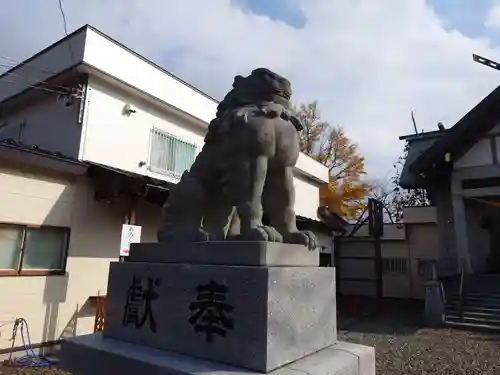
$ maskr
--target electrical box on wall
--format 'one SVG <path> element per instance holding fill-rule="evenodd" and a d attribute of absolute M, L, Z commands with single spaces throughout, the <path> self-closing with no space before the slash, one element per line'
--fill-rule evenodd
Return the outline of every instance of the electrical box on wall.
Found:
<path fill-rule="evenodd" d="M 130 114 L 138 112 L 137 111 L 137 110 L 134 106 L 130 104 L 126 104 L 123 109 L 123 113 L 126 115 L 130 115 Z"/>

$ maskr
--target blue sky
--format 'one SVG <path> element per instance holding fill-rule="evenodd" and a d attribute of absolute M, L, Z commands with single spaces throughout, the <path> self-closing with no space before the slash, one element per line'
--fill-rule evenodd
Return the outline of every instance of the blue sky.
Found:
<path fill-rule="evenodd" d="M 472 37 L 480 37 L 486 35 L 487 31 L 484 25 L 484 21 L 489 10 L 492 4 L 492 0 L 428 0 L 428 4 L 444 22 L 444 26 L 448 29 L 456 29 L 465 35 Z M 272 19 L 281 21 L 297 28 L 302 28 L 307 21 L 307 18 L 301 8 L 300 0 L 233 0 L 233 4 L 253 13 L 270 17 Z"/>
<path fill-rule="evenodd" d="M 303 28 L 307 20 L 307 19 L 300 6 L 300 2 L 296 0 L 233 0 L 233 4 L 246 11 L 254 12 L 256 14 L 267 16 L 274 20 L 280 21 L 297 28 Z"/>
<path fill-rule="evenodd" d="M 445 22 L 446 28 L 451 29 L 455 28 L 465 35 L 472 37 L 480 37 L 488 34 L 488 30 L 484 27 L 484 22 L 487 16 L 489 10 L 492 5 L 492 0 L 430 0 L 428 3 Z M 495 35 L 491 34 L 490 36 L 496 39 L 496 43 L 500 40 L 500 38 L 495 38 Z"/>
<path fill-rule="evenodd" d="M 450 127 L 500 83 L 500 73 L 472 61 L 471 54 L 475 52 L 500 62 L 500 0 L 194 0 L 86 0 L 84 7 L 81 0 L 63 0 L 69 31 L 88 23 L 133 49 L 216 98 L 222 98 L 229 88 L 235 74 L 246 74 L 259 65 L 268 67 L 292 80 L 295 102 L 318 100 L 322 117 L 331 123 L 341 125 L 366 157 L 369 177 L 375 179 L 385 177 L 404 147 L 397 136 L 412 132 L 410 112 L 414 110 L 419 129 L 434 130 L 439 121 Z M 3 0 L 0 16 L 0 55 L 20 61 L 65 36 L 57 0 Z"/>
<path fill-rule="evenodd" d="M 484 20 L 492 3 L 492 0 L 431 0 L 427 2 L 445 22 L 445 26 L 450 29 L 454 28 L 468 36 L 475 37 L 483 35 L 486 31 L 484 25 Z M 307 22 L 307 18 L 301 8 L 300 1 L 296 0 L 233 0 L 233 4 L 240 7 L 245 10 L 269 17 L 286 23 L 294 27 L 301 28 Z"/>

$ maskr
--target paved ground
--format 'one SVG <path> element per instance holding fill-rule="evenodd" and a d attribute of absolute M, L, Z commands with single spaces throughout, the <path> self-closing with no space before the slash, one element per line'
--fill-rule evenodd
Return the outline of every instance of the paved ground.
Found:
<path fill-rule="evenodd" d="M 379 316 L 373 315 L 366 315 L 353 318 L 339 314 L 339 338 L 344 341 L 348 341 L 376 347 L 377 375 L 479 375 L 500 375 L 500 334 L 482 333 L 451 329 L 432 329 L 422 327 L 420 315 L 405 313 L 387 313 Z M 0 375 L 32 375 L 36 374 L 53 375 L 71 375 L 56 369 L 36 368 L 23 368 L 19 369 L 0 366 Z"/>
<path fill-rule="evenodd" d="M 377 375 L 427 375 L 452 375 L 456 374 L 477 375 L 500 375 L 500 334 L 484 333 L 453 329 L 434 329 L 422 327 L 420 316 L 413 316 L 407 313 L 398 315 L 393 313 L 382 316 L 366 316 L 357 318 L 339 317 L 339 338 L 342 340 L 376 347 Z"/>

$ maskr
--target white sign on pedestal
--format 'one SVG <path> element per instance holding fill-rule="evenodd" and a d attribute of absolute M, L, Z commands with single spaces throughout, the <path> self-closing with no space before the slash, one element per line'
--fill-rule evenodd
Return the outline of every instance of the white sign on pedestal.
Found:
<path fill-rule="evenodd" d="M 141 240 L 141 235 L 142 227 L 140 226 L 123 224 L 122 229 L 121 237 L 120 252 L 120 256 L 129 256 L 130 244 L 133 243 L 139 243 Z"/>

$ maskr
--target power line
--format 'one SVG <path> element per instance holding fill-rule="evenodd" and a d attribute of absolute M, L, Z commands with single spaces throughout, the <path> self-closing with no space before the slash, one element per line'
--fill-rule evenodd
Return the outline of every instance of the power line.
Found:
<path fill-rule="evenodd" d="M 12 64 L 7 65 L 6 63 L 4 66 L 10 69 L 14 68 L 21 64 L 22 64 L 22 67 L 41 72 L 49 74 L 56 74 L 55 72 L 46 70 L 32 65 L 28 63 L 19 61 L 5 56 L 0 55 L 0 59 L 6 60 L 8 62 Z M 14 64 L 16 65 L 11 65 Z"/>
<path fill-rule="evenodd" d="M 21 74 L 16 71 L 7 71 L 0 79 L 0 83 L 5 82 L 13 84 L 21 84 L 25 87 L 31 88 L 35 90 L 53 93 L 58 95 L 58 97 L 66 97 L 75 99 L 79 99 L 83 98 L 83 90 L 81 86 L 75 87 L 70 87 L 47 82 L 42 80 L 40 82 L 32 83 L 28 83 L 28 80 L 32 78 L 28 75 Z M 12 68 L 15 66 L 0 63 L 0 67 Z M 15 80 L 8 80 L 9 77 L 15 78 L 19 77 L 21 79 Z M 0 56 L 2 58 L 16 62 L 14 59 L 7 58 Z M 35 70 L 40 70 L 35 67 L 31 67 Z M 51 74 L 56 74 L 54 73 L 48 73 Z"/>
<path fill-rule="evenodd" d="M 63 9 L 62 0 L 58 0 L 59 7 L 61 14 L 62 17 L 64 30 L 66 35 L 68 35 L 67 26 L 67 24 L 65 14 Z"/>
<path fill-rule="evenodd" d="M 62 0 L 58 0 L 59 7 L 62 18 L 65 35 L 68 36 L 67 23 L 65 13 L 63 7 Z M 71 40 L 68 40 L 68 46 L 71 54 L 72 60 L 73 63 L 75 59 L 71 43 Z"/>
<path fill-rule="evenodd" d="M 21 78 L 25 82 L 32 77 L 28 75 L 24 75 L 14 71 L 10 72 L 6 72 L 8 73 L 4 76 L 7 77 L 12 76 Z M 50 88 L 51 87 L 58 88 L 66 90 L 73 90 L 73 88 L 71 87 L 45 82 L 40 82 L 39 85 L 46 85 Z M 0 63 L 0 67 L 11 68 L 12 68 L 12 66 L 5 64 Z M 2 79 L 4 78 L 0 79 L 0 82 L 4 80 Z"/>
<path fill-rule="evenodd" d="M 81 90 L 64 86 L 53 84 L 49 84 L 46 82 L 41 82 L 36 85 L 31 84 L 27 84 L 26 86 L 34 89 L 49 92 L 56 93 L 60 95 L 67 95 L 79 98 L 82 93 Z M 63 7 L 62 0 L 58 0 L 59 9 L 61 14 L 63 25 L 65 35 L 68 36 L 67 23 L 66 16 Z M 26 79 L 27 77 L 22 75 L 17 72 L 13 72 L 7 71 L 5 75 L 1 81 L 15 84 L 20 83 L 15 81 L 5 79 L 5 77 L 12 76 L 12 75 Z M 22 66 L 50 74 L 55 74 L 54 72 L 46 71 L 37 67 L 31 66 L 26 63 Z M 71 40 L 68 40 L 68 46 L 71 56 L 73 63 L 75 60 L 74 54 L 71 43 Z M 0 58 L 17 64 L 23 64 L 15 60 L 4 56 L 0 56 Z M 64 91 L 46 87 L 45 85 L 50 85 L 64 89 Z M 5 64 L 0 64 L 0 65 L 9 69 L 13 69 L 15 67 Z"/>
<path fill-rule="evenodd" d="M 81 90 L 76 90 L 76 93 L 74 89 L 68 89 L 71 91 L 63 91 L 52 89 L 39 85 L 26 85 L 26 87 L 29 87 L 36 90 L 40 90 L 44 91 L 58 94 L 63 95 L 70 95 L 74 96 L 78 98 L 82 97 L 76 94 L 83 94 Z M 5 82 L 15 84 L 19 84 L 19 82 L 14 81 L 3 78 L 0 82 Z"/>

